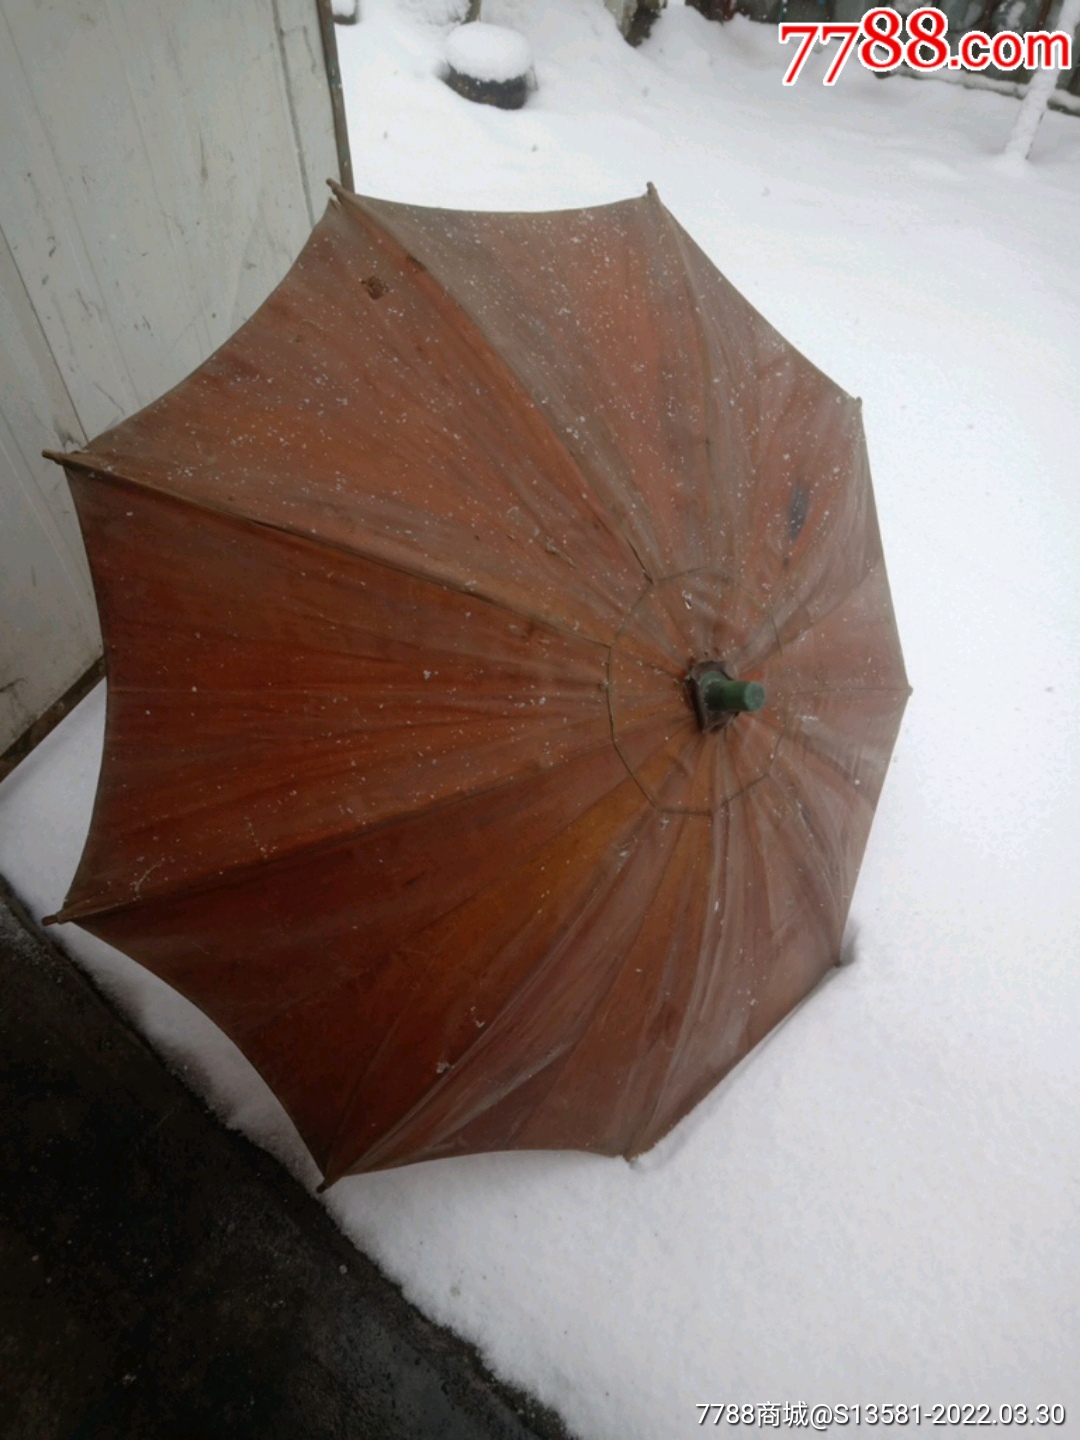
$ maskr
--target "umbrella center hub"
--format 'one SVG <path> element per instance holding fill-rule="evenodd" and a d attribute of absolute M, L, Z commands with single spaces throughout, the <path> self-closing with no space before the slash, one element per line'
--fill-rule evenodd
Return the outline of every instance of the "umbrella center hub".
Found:
<path fill-rule="evenodd" d="M 741 588 L 725 570 L 709 566 L 654 581 L 627 614 L 609 653 L 607 695 L 613 741 L 631 776 L 656 808 L 664 813 L 713 814 L 768 773 L 783 732 L 783 725 L 738 718 L 740 712 L 752 711 L 765 703 L 764 689 L 755 681 L 780 647 L 773 620 L 757 598 Z M 770 697 L 772 705 L 781 705 L 779 695 Z"/>
<path fill-rule="evenodd" d="M 728 669 L 718 661 L 704 661 L 693 666 L 687 679 L 699 725 L 703 733 L 720 729 L 740 713 L 759 711 L 766 703 L 766 691 L 759 682 L 740 680 L 731 675 Z"/>

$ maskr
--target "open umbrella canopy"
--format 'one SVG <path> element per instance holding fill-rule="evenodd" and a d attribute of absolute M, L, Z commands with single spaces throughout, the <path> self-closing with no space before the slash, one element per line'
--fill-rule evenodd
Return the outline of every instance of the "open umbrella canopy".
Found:
<path fill-rule="evenodd" d="M 508 1148 L 578 1148 L 628 1156 L 650 1147 L 807 993 L 836 960 L 858 867 L 908 693 L 876 522 L 859 405 L 797 353 L 731 287 L 655 197 L 557 214 L 478 214 L 393 205 L 337 191 L 301 256 L 258 314 L 180 386 L 76 455 L 63 455 L 89 552 L 107 648 L 108 708 L 102 772 L 87 846 L 62 913 L 145 964 L 205 1010 L 244 1050 L 285 1105 L 327 1179 L 452 1154 Z"/>

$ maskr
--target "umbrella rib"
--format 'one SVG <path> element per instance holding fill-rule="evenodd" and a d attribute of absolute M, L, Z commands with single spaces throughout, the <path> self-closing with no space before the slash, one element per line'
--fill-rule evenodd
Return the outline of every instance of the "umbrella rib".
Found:
<path fill-rule="evenodd" d="M 587 1037 L 596 1016 L 597 1011 L 607 998 L 618 979 L 623 967 L 634 950 L 647 922 L 652 905 L 663 884 L 679 842 L 679 836 L 671 842 L 671 849 L 665 863 L 660 867 L 649 893 L 648 902 L 642 906 L 641 916 L 632 936 L 628 938 L 619 961 L 611 967 L 605 987 L 595 996 L 587 1014 L 571 1044 L 553 1063 L 557 1063 L 560 1075 Z M 627 1143 L 617 1152 L 626 1156 L 631 1147 Z M 556 1075 L 552 1082 L 552 1087 L 558 1084 L 560 1076 Z M 676 816 L 684 825 L 686 816 Z"/>
<path fill-rule="evenodd" d="M 525 977 L 494 1021 L 476 1037 L 454 1062 L 453 1066 L 365 1153 L 375 1155 L 384 1150 L 423 1112 L 436 1096 L 460 1078 L 464 1061 L 484 1052 L 494 1042 L 491 1037 L 504 1031 L 508 1013 L 516 1013 L 542 978 L 555 954 L 593 908 L 604 901 L 618 884 L 623 872 L 620 868 L 602 893 L 590 896 L 579 910 L 563 926 L 536 968 Z M 617 977 L 619 965 L 613 964 L 605 987 L 595 997 L 572 1045 L 549 1062 L 561 1068 L 582 1042 L 600 1005 Z M 352 1101 L 367 1075 L 367 1070 L 357 1083 L 343 1109 L 335 1143 L 347 1118 Z M 643 905 L 640 920 L 632 938 L 625 947 L 624 956 L 633 948 L 646 922 L 649 906 Z M 635 835 L 641 831 L 650 816 L 647 811 L 634 828 Z M 661 871 L 650 897 L 656 894 L 666 872 L 666 865 Z M 468 1116 L 464 1123 L 472 1123 L 481 1110 Z M 538 1067 L 528 1079 L 540 1073 L 544 1067 Z"/>
<path fill-rule="evenodd" d="M 218 874 L 138 897 L 97 905 L 91 900 L 63 908 L 43 921 L 47 924 L 75 922 L 127 912 L 149 904 L 172 901 L 182 896 L 200 895 L 226 888 L 273 869 L 283 869 L 300 859 L 331 852 L 355 842 L 360 836 L 366 839 L 392 829 L 404 820 L 414 821 L 435 815 L 454 806 L 492 795 L 557 768 L 566 762 L 559 760 L 523 775 L 519 774 L 472 791 L 465 795 L 454 795 L 403 816 L 397 815 L 367 826 L 362 822 L 330 836 L 279 853 L 268 859 L 253 859 Z M 579 752 L 578 758 L 607 749 L 607 740 Z"/>
<path fill-rule="evenodd" d="M 660 1076 L 655 1080 L 655 1099 L 646 1116 L 635 1125 L 626 1146 L 627 1154 L 641 1153 L 639 1141 L 648 1132 L 663 1109 L 671 1079 L 676 1071 L 695 1028 L 701 1008 L 689 999 L 684 1002 L 684 1013 L 678 1036 Z M 708 985 L 709 975 L 702 972 L 708 967 L 704 951 L 709 928 L 709 906 L 713 900 L 715 876 L 710 856 L 708 886 L 705 896 L 694 974 L 689 991 L 691 997 Z M 692 904 L 694 874 L 690 870 L 683 880 L 683 893 L 686 909 Z M 660 983 L 671 966 L 670 942 Z M 674 849 L 668 865 L 674 861 Z"/>
<path fill-rule="evenodd" d="M 321 535 L 314 535 L 274 521 L 249 515 L 108 469 L 86 452 L 62 453 L 44 449 L 43 455 L 94 480 L 132 488 L 157 499 L 191 508 L 238 525 L 271 532 L 320 550 L 343 554 L 443 590 L 491 605 L 502 612 L 545 628 L 566 638 L 608 649 L 609 642 L 562 625 L 548 617 L 518 608 L 479 589 L 458 584 L 450 580 Z"/>
<path fill-rule="evenodd" d="M 685 1021 L 662 1080 L 658 1086 L 656 1098 L 648 1116 L 636 1129 L 634 1142 L 630 1147 L 634 1154 L 639 1154 L 656 1142 L 655 1138 L 646 1146 L 641 1145 L 664 1112 L 673 1081 L 693 1034 L 693 1026 Z M 759 856 L 767 853 L 759 821 L 752 806 L 747 806 L 746 821 L 748 830 L 757 833 L 757 843 L 748 846 L 748 853 Z M 789 795 L 770 773 L 759 777 L 754 783 L 769 782 L 779 797 L 786 811 L 798 815 L 798 807 Z M 832 873 L 826 872 L 824 877 L 829 898 L 834 907 L 839 909 L 840 901 Z M 738 1062 L 737 1058 L 725 1062 L 719 1074 L 711 1075 L 709 1089 Z M 744 1017 L 740 1039 L 736 1048 L 736 1058 L 742 1051 L 743 1041 L 750 1018 L 748 1014 Z M 710 880 L 708 903 L 712 903 L 716 893 L 713 885 L 715 869 Z M 709 932 L 707 913 L 703 936 L 703 943 Z M 693 1013 L 694 1007 L 687 1005 L 687 1018 Z M 730 834 L 725 840 L 725 847 L 730 843 Z M 684 1115 L 692 1106 L 682 1108 Z M 710 977 L 706 977 L 706 990 Z M 823 938 L 827 938 L 823 929 Z"/>
<path fill-rule="evenodd" d="M 349 1118 L 354 1100 L 394 1037 L 407 1013 L 402 1010 L 387 1029 L 379 1045 L 362 1073 L 356 1080 L 343 1104 L 339 1124 L 328 1150 L 331 1155 L 341 1133 Z M 459 1070 L 461 1060 L 475 1051 L 498 1024 L 502 1011 L 500 1016 L 471 1042 L 458 1058 L 445 1079 L 436 1081 L 434 1086 L 410 1108 L 376 1144 L 381 1145 L 391 1138 L 420 1111 L 435 1092 L 449 1084 L 451 1075 Z M 462 900 L 439 917 L 424 926 L 425 930 L 463 909 L 485 890 L 493 887 L 489 885 Z M 596 898 L 587 896 L 581 909 L 563 925 L 558 933 L 560 939 L 580 921 L 581 915 L 589 909 L 590 899 Z M 581 821 L 583 815 L 578 815 L 557 831 L 550 839 L 556 839 Z M 538 969 L 542 969 L 551 954 L 551 948 L 539 963 Z M 430 958 L 424 972 L 425 976 L 436 962 L 435 958 Z M 590 810 L 610 795 L 609 791 L 591 806 Z M 531 975 L 522 981 L 522 987 L 530 983 Z M 643 819 L 635 829 L 644 824 Z M 423 932 L 413 932 L 413 936 Z"/>
<path fill-rule="evenodd" d="M 414 277 L 415 282 L 429 292 L 440 309 L 452 308 L 454 319 L 459 328 L 467 327 L 485 355 L 511 382 L 529 408 L 538 416 L 545 430 L 569 465 L 584 494 L 591 496 L 593 515 L 605 525 L 615 522 L 618 535 L 633 555 L 648 583 L 654 578 L 625 524 L 623 516 L 613 510 L 601 508 L 586 473 L 541 407 L 535 401 L 511 364 L 438 276 L 411 252 L 397 236 L 385 218 L 371 215 L 357 196 L 331 179 L 328 183 L 336 198 L 362 217 L 385 247 L 388 241 L 402 260 L 418 263 L 421 269 Z M 526 498 L 525 502 L 531 514 L 533 508 Z"/>
<path fill-rule="evenodd" d="M 707 382 L 711 367 L 711 358 L 701 314 L 700 301 L 686 260 L 680 227 L 660 200 L 655 187 L 650 181 L 647 185 L 646 196 L 654 212 L 658 213 L 665 233 L 671 243 L 678 260 L 678 265 L 698 346 L 702 380 L 702 401 L 706 424 L 707 483 L 706 490 L 708 507 L 714 533 L 721 533 L 722 527 L 717 510 L 715 488 L 712 482 L 714 411 L 712 389 Z"/>
<path fill-rule="evenodd" d="M 439 924 L 472 902 L 486 889 L 497 882 L 491 881 L 461 896 L 446 908 L 423 919 L 415 929 L 404 931 L 392 947 L 383 950 L 373 958 L 377 961 L 391 954 L 394 950 L 424 931 Z M 581 820 L 588 809 L 569 820 L 536 843 L 533 849 L 520 852 L 519 859 L 530 860 L 537 852 L 555 841 Z M 303 995 L 304 1004 L 314 1001 L 331 992 L 341 983 L 336 978 Z M 276 1009 L 267 1012 L 254 1028 L 260 1028 L 285 1014 L 295 1001 L 289 1000 Z M 597 797 L 588 808 L 591 809 L 605 801 L 618 786 L 625 783 L 625 777 L 620 776 L 607 791 Z M 381 1048 L 369 1063 L 368 1070 L 378 1058 Z M 506 788 L 515 785 L 516 781 L 507 782 Z M 386 822 L 393 826 L 398 821 Z M 419 812 L 426 815 L 432 812 Z"/>
<path fill-rule="evenodd" d="M 804 831 L 824 854 L 828 852 L 823 839 L 800 814 L 798 801 L 778 783 L 774 775 L 763 777 L 769 781 L 788 815 L 793 813 L 799 817 Z M 845 919 L 846 909 L 842 894 L 838 888 L 833 867 L 820 866 L 818 870 L 825 896 L 835 914 Z M 830 938 L 830 929 L 827 913 L 824 918 L 820 912 L 823 907 L 818 907 L 819 913 L 815 916 L 811 905 L 802 905 L 800 909 L 804 926 L 810 927 L 815 925 L 823 941 Z M 800 896 L 802 900 L 818 898 L 817 893 L 807 879 L 807 869 L 796 867 Z M 760 834 L 760 819 L 751 812 L 750 816 Z M 840 936 L 836 935 L 838 949 Z M 835 960 L 835 955 L 831 955 L 831 962 Z M 759 852 L 764 848 L 759 845 Z"/>
<path fill-rule="evenodd" d="M 884 582 L 889 603 L 888 610 L 892 614 L 891 597 L 889 591 L 888 578 L 883 555 L 879 554 L 854 586 L 846 591 L 828 608 L 808 621 L 781 642 L 779 650 L 790 649 L 804 636 L 826 621 L 851 600 L 852 596 L 876 578 L 880 574 Z M 790 598 L 797 597 L 797 587 L 794 586 L 778 599 L 772 608 L 772 616 Z M 901 687 L 865 687 L 869 689 L 887 689 L 911 695 L 911 686 Z M 820 540 L 815 540 L 815 552 L 818 545 L 826 543 L 824 534 Z"/>

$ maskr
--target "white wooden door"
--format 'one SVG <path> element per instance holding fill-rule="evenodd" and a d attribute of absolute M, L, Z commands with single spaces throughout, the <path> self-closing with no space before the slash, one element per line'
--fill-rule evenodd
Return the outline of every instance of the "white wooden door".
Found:
<path fill-rule="evenodd" d="M 39 453 L 81 444 L 170 389 L 221 344 L 258 306 L 291 265 L 326 203 L 325 178 L 341 178 L 317 0 L 0 0 L 0 752 L 77 679 L 101 651 L 86 561 L 62 471 Z"/>

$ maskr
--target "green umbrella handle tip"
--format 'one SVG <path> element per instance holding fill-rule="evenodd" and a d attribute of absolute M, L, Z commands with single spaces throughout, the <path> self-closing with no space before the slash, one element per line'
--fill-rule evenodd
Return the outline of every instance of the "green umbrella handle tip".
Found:
<path fill-rule="evenodd" d="M 753 713 L 762 710 L 767 698 L 764 686 L 758 682 L 737 680 L 729 677 L 721 667 L 697 666 L 690 675 L 696 710 L 703 729 L 716 728 L 738 713 Z"/>

